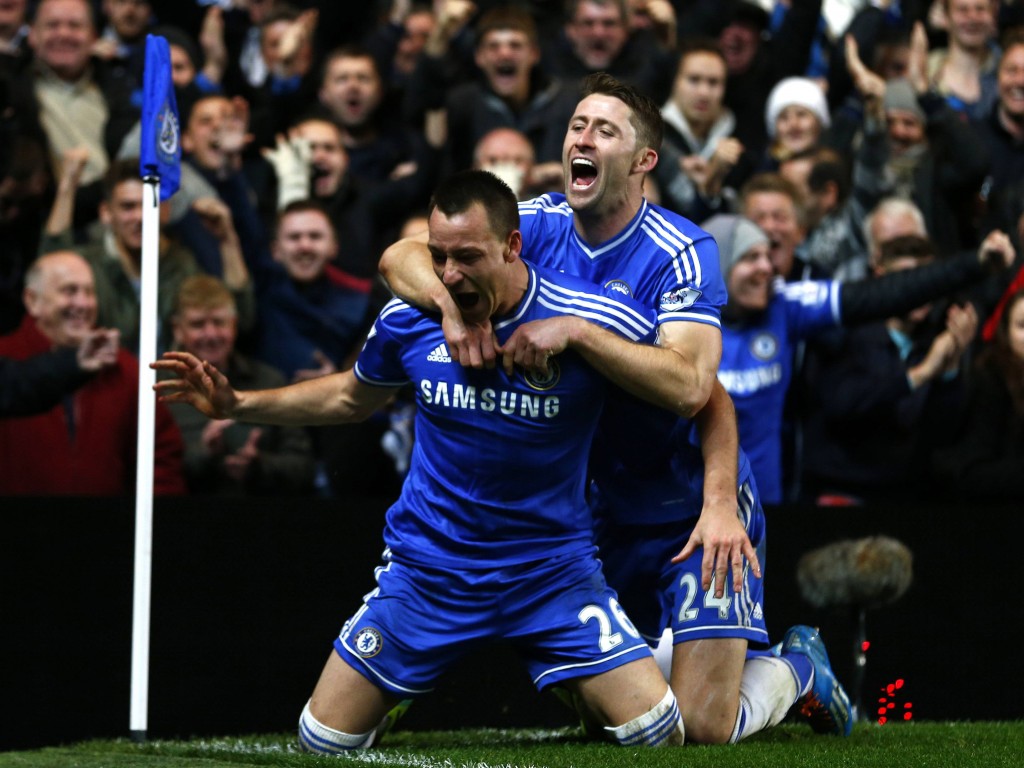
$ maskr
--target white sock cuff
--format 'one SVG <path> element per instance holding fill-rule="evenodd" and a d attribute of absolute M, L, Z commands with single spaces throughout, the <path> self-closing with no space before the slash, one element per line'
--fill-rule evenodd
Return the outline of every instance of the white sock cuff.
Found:
<path fill-rule="evenodd" d="M 376 732 L 376 728 L 367 733 L 352 735 L 331 728 L 321 723 L 311 714 L 308 701 L 299 718 L 299 739 L 302 749 L 308 752 L 325 755 L 335 755 L 354 749 L 366 748 L 372 745 Z"/>
<path fill-rule="evenodd" d="M 659 703 L 646 713 L 622 725 L 614 727 L 605 727 L 605 732 L 622 746 L 645 746 L 681 745 L 684 740 L 684 727 L 675 696 L 669 687 Z"/>

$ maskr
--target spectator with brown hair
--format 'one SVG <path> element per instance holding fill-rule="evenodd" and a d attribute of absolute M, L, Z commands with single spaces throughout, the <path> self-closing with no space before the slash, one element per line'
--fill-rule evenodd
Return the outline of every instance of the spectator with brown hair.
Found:
<path fill-rule="evenodd" d="M 185 447 L 184 470 L 190 493 L 236 495 L 253 493 L 287 495 L 313 492 L 314 464 L 310 438 L 303 428 L 275 426 L 256 427 L 231 420 L 211 420 L 193 409 L 171 403 L 170 409 L 182 433 Z M 172 323 L 175 350 L 190 352 L 230 376 L 236 387 L 244 390 L 274 388 L 286 384 L 284 376 L 274 368 L 241 354 L 235 347 L 238 330 L 237 314 L 233 294 L 214 276 L 196 274 L 182 281 L 176 295 Z"/>
<path fill-rule="evenodd" d="M 438 24 L 424 51 L 406 97 L 406 112 L 426 115 L 428 141 L 445 152 L 444 169 L 448 171 L 464 170 L 472 167 L 474 146 L 488 131 L 501 127 L 516 128 L 529 138 L 539 163 L 560 164 L 564 125 L 571 116 L 577 100 L 576 88 L 553 77 L 540 66 L 541 46 L 535 22 L 527 9 L 508 4 L 494 7 L 480 16 L 474 23 L 474 72 L 470 79 L 459 82 L 444 73 L 452 39 L 468 26 L 469 18 L 464 16 L 451 24 Z"/>

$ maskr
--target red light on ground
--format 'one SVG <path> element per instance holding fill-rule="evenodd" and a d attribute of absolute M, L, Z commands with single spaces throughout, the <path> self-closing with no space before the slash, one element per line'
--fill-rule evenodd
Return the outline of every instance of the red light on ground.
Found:
<path fill-rule="evenodd" d="M 879 717 L 878 722 L 879 725 L 885 725 L 887 721 L 887 718 L 883 717 Z"/>
<path fill-rule="evenodd" d="M 903 719 L 906 721 L 910 721 L 913 717 L 912 712 L 908 712 L 910 711 L 904 713 Z"/>

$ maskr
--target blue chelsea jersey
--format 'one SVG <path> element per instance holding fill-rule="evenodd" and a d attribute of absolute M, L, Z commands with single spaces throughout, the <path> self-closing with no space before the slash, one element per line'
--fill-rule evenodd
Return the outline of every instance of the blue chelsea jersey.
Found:
<path fill-rule="evenodd" d="M 645 201 L 627 227 L 608 242 L 590 246 L 579 237 L 573 225 L 573 213 L 563 194 L 548 194 L 519 204 L 525 254 L 536 262 L 574 274 L 631 297 L 656 312 L 659 325 L 671 322 L 696 322 L 721 327 L 721 308 L 728 298 L 720 270 L 718 248 L 713 238 L 691 221 Z M 677 521 L 699 516 L 703 502 L 703 460 L 695 427 L 689 421 L 619 391 L 609 400 L 592 453 L 592 470 L 608 513 L 621 522 L 646 523 Z M 738 482 L 749 480 L 749 465 L 741 450 Z"/>
<path fill-rule="evenodd" d="M 604 401 L 605 381 L 571 350 L 551 358 L 548 376 L 537 377 L 517 369 L 510 378 L 500 366 L 492 370 L 473 370 L 452 360 L 437 317 L 394 299 L 381 311 L 353 371 L 360 380 L 371 385 L 398 386 L 412 382 L 417 400 L 414 445 L 409 472 L 399 499 L 388 511 L 384 538 L 394 558 L 432 567 L 487 568 L 502 564 L 531 561 L 592 549 L 592 520 L 585 496 L 587 454 Z M 576 278 L 529 266 L 529 287 L 513 315 L 491 320 L 499 341 L 504 343 L 518 326 L 529 321 L 567 314 L 579 315 L 634 341 L 651 342 L 655 331 L 653 314 L 639 305 Z"/>
<path fill-rule="evenodd" d="M 736 409 L 741 446 L 749 458 L 763 502 L 777 504 L 783 500 L 782 477 L 782 425 L 785 401 L 791 378 L 795 346 L 802 339 L 817 330 L 839 324 L 839 302 L 840 284 L 833 281 L 806 281 L 787 283 L 778 280 L 767 310 L 754 321 L 735 326 L 726 323 L 723 329 L 723 353 L 718 377 L 732 398 Z"/>

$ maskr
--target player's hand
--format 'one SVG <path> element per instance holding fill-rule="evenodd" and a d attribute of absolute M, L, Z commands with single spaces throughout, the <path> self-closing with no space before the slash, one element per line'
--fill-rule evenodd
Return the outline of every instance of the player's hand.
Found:
<path fill-rule="evenodd" d="M 688 541 L 679 554 L 672 558 L 672 562 L 677 563 L 689 558 L 698 548 L 703 547 L 702 568 L 702 587 L 706 590 L 710 589 L 714 578 L 715 598 L 724 596 L 729 572 L 731 568 L 733 591 L 738 593 L 742 590 L 743 582 L 744 558 L 749 562 L 751 570 L 757 578 L 761 578 L 761 567 L 755 551 L 743 526 L 736 514 L 735 499 L 726 506 L 715 509 L 706 505 Z"/>
<path fill-rule="evenodd" d="M 497 344 L 490 321 L 486 320 L 480 323 L 468 324 L 463 321 L 461 315 L 444 313 L 442 317 L 442 328 L 448 347 L 450 356 L 464 367 L 479 369 L 485 368 L 492 369 L 495 365 Z"/>
<path fill-rule="evenodd" d="M 313 359 L 316 364 L 315 368 L 297 370 L 294 375 L 292 381 L 294 383 L 313 379 L 332 374 L 337 372 L 337 367 L 329 357 L 318 349 L 313 351 Z"/>
<path fill-rule="evenodd" d="M 529 322 L 519 326 L 505 343 L 498 348 L 502 356 L 502 365 L 507 375 L 511 376 L 516 366 L 538 374 L 545 374 L 548 370 L 548 363 L 551 357 L 563 352 L 568 346 L 574 322 L 580 319 L 567 316 L 559 316 Z"/>
<path fill-rule="evenodd" d="M 222 373 L 214 366 L 186 352 L 166 351 L 160 360 L 150 363 L 152 369 L 172 373 L 175 378 L 158 381 L 153 387 L 162 402 L 171 403 L 187 403 L 208 417 L 214 419 L 226 419 L 231 417 L 238 402 L 238 396 Z"/>
<path fill-rule="evenodd" d="M 80 344 L 76 353 L 76 359 L 80 369 L 89 372 L 95 372 L 116 364 L 118 354 L 120 338 L 120 332 L 116 329 L 96 328 L 89 332 Z"/>

